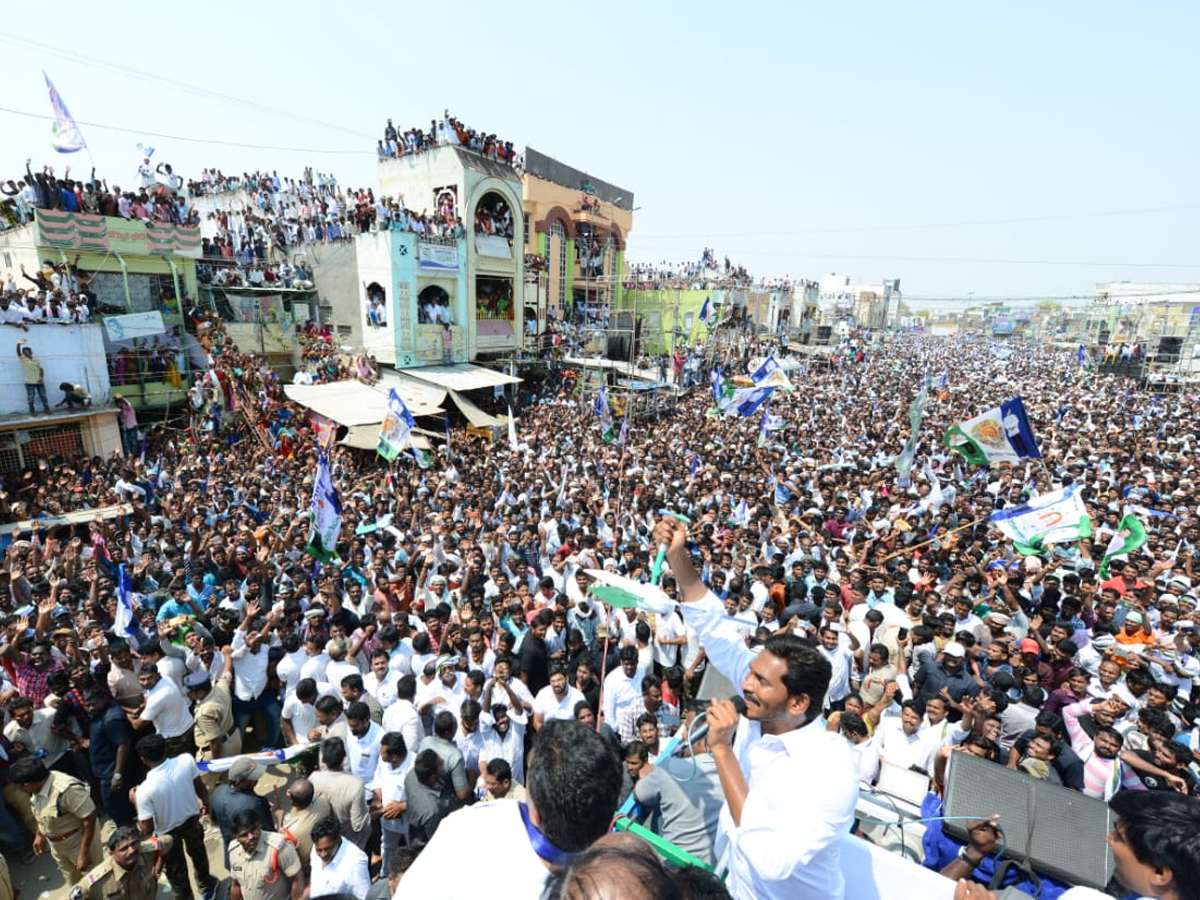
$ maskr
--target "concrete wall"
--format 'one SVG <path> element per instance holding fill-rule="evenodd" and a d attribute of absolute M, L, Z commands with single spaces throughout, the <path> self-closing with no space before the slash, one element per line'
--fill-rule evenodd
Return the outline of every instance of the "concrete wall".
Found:
<path fill-rule="evenodd" d="M 364 315 L 362 305 L 363 288 L 359 276 L 355 240 L 328 244 L 305 244 L 289 248 L 289 258 L 294 260 L 303 256 L 314 271 L 314 282 L 322 307 L 330 307 L 322 313 L 342 342 L 356 348 L 362 345 Z M 341 333 L 342 328 L 349 328 L 349 332 Z"/>
<path fill-rule="evenodd" d="M 111 391 L 103 340 L 103 327 L 99 325 L 42 325 L 30 327 L 28 333 L 15 328 L 4 328 L 2 332 L 7 348 L 0 344 L 0 415 L 28 412 L 22 369 L 16 355 L 15 344 L 21 338 L 25 339 L 42 365 L 49 403 L 53 406 L 63 399 L 58 387 L 63 382 L 82 384 L 91 392 L 95 404 L 100 405 L 108 402 Z"/>

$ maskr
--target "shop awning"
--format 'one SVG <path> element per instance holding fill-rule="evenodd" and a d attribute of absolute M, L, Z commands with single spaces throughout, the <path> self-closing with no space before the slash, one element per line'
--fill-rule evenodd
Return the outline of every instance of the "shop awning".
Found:
<path fill-rule="evenodd" d="M 378 446 L 381 422 L 373 425 L 359 425 L 348 428 L 347 435 L 337 444 L 363 450 L 374 450 Z M 411 444 L 422 450 L 428 451 L 432 450 L 432 446 L 427 439 L 411 432 L 409 439 Z"/>
<path fill-rule="evenodd" d="M 372 387 L 355 380 L 316 385 L 284 385 L 284 391 L 288 398 L 341 425 L 349 426 L 372 425 L 378 428 L 383 418 L 389 390 L 394 387 L 414 416 L 436 415 L 444 412 L 440 407 L 446 392 L 430 385 L 406 380 L 388 384 L 382 380 Z"/>
<path fill-rule="evenodd" d="M 521 383 L 522 379 L 491 369 L 466 363 L 449 365 L 423 367 L 403 370 L 403 376 L 441 387 L 451 391 L 463 391 Z"/>
<path fill-rule="evenodd" d="M 469 422 L 473 425 L 480 428 L 501 427 L 507 427 L 508 420 L 507 416 L 503 417 L 494 416 L 484 411 L 461 394 L 452 390 L 448 394 Z"/>

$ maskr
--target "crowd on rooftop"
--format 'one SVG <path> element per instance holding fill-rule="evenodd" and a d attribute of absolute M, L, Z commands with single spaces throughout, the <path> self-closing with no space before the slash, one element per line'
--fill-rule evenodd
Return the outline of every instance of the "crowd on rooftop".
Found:
<path fill-rule="evenodd" d="M 407 130 L 398 130 L 389 117 L 384 130 L 384 135 L 377 145 L 377 152 L 380 159 L 384 159 L 415 155 L 440 146 L 459 146 L 476 152 L 487 158 L 517 168 L 521 168 L 522 160 L 510 141 L 503 141 L 495 135 L 471 128 L 450 115 L 447 109 L 441 120 L 431 120 L 427 131 L 417 125 Z"/>

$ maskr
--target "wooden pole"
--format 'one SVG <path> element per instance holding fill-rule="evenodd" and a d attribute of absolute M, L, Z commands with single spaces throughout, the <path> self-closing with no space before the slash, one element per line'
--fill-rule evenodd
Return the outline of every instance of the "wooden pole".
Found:
<path fill-rule="evenodd" d="M 986 521 L 988 517 L 983 517 L 973 521 L 941 533 L 925 541 L 908 546 L 904 549 L 891 554 L 878 561 L 878 565 L 884 563 L 898 557 L 906 555 L 918 548 L 932 543 L 941 539 L 946 536 L 965 530 Z"/>

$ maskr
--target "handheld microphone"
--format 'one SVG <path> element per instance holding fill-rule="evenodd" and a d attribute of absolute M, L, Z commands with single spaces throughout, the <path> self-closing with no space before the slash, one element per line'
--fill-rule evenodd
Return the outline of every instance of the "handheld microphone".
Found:
<path fill-rule="evenodd" d="M 704 714 L 703 721 L 696 725 L 685 738 L 681 747 L 693 744 L 698 741 L 706 737 L 710 729 L 709 723 L 707 719 L 707 714 Z M 730 699 L 739 714 L 743 716 L 746 714 L 746 704 L 744 698 L 740 695 L 736 695 Z"/>

